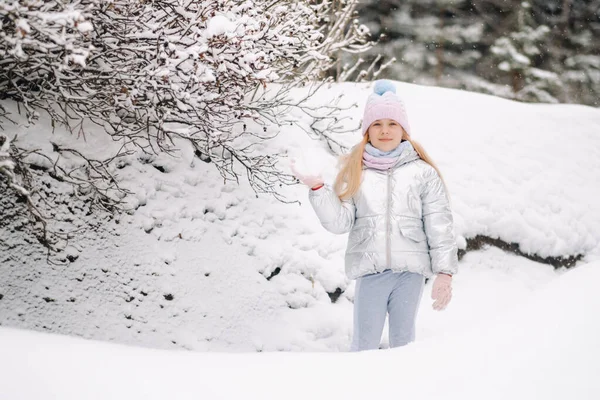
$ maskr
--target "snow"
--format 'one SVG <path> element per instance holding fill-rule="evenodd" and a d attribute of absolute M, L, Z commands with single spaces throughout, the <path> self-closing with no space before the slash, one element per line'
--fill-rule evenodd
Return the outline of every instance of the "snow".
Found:
<path fill-rule="evenodd" d="M 600 393 L 599 367 L 600 347 L 594 346 L 600 333 L 600 323 L 588 314 L 600 307 L 596 284 L 600 277 L 600 262 L 594 262 L 566 273 L 527 299 L 518 310 L 497 316 L 483 325 L 450 334 L 435 341 L 422 341 L 403 348 L 357 353 L 291 353 L 219 354 L 169 351 L 138 348 L 6 328 L 0 328 L 0 353 L 11 361 L 0 364 L 3 383 L 0 387 L 0 398 L 34 399 L 50 397 L 64 399 L 160 399 L 174 397 L 178 399 L 297 399 L 338 397 L 352 399 L 400 397 L 426 399 L 520 399 L 539 398 L 550 399 L 573 398 L 581 400 L 596 399 Z"/>
<path fill-rule="evenodd" d="M 23 37 L 26 34 L 30 33 L 31 29 L 26 19 L 18 19 L 15 23 L 15 27 L 20 30 L 21 30 Z"/>
<path fill-rule="evenodd" d="M 12 160 L 10 155 L 9 150 L 11 139 L 4 136 L 4 140 L 0 149 L 0 174 L 4 175 L 8 182 L 10 187 L 17 191 L 19 193 L 24 196 L 28 196 L 29 192 L 24 188 L 20 185 L 16 183 L 15 173 L 14 175 L 15 164 Z"/>
<path fill-rule="evenodd" d="M 212 37 L 230 33 L 236 30 L 236 24 L 229 20 L 226 16 L 220 15 L 216 15 L 207 21 L 205 34 L 207 38 L 212 38 Z"/>
<path fill-rule="evenodd" d="M 80 22 L 77 24 L 77 28 L 79 31 L 80 32 L 84 34 L 92 31 L 93 30 L 93 26 L 90 22 L 84 21 L 86 22 Z"/>
<path fill-rule="evenodd" d="M 84 22 L 85 18 L 80 10 L 76 10 L 72 5 L 71 10 L 60 12 L 48 12 L 38 13 L 36 16 L 40 18 L 44 23 L 49 23 L 49 22 L 65 26 L 72 26 L 76 24 L 76 22 Z M 84 30 L 86 27 L 84 24 Z"/>
<path fill-rule="evenodd" d="M 354 284 L 344 277 L 343 263 L 346 235 L 332 236 L 321 227 L 307 200 L 307 190 L 299 186 L 283 190 L 296 203 L 283 204 L 263 195 L 257 198 L 245 182 L 225 184 L 213 165 L 200 160 L 184 142 L 175 157 L 134 155 L 124 158 L 116 173 L 123 185 L 136 193 L 128 202 L 138 210 L 115 221 L 102 220 L 98 230 L 79 234 L 68 251 L 78 259 L 65 266 L 47 266 L 43 250 L 25 242 L 22 230 L 0 229 L 0 306 L 0 338 L 1 374 L 0 398 L 157 398 L 169 395 L 179 398 L 322 398 L 333 395 L 349 398 L 393 397 L 423 398 L 561 398 L 594 399 L 600 396 L 597 359 L 600 324 L 593 316 L 600 299 L 594 288 L 600 260 L 600 210 L 596 205 L 600 189 L 600 110 L 585 106 L 524 104 L 468 92 L 398 83 L 397 93 L 405 99 L 413 133 L 438 165 L 450 190 L 459 246 L 465 247 L 466 239 L 482 234 L 517 244 L 522 252 L 546 256 L 584 255 L 573 270 L 558 269 L 488 246 L 463 256 L 454 284 L 454 298 L 443 314 L 432 311 L 429 282 L 418 314 L 416 342 L 402 349 L 349 354 Z M 328 183 L 334 179 L 336 161 L 322 141 L 310 139 L 300 127 L 285 125 L 267 149 L 297 158 L 312 173 L 322 172 Z M 349 147 L 360 140 L 359 124 L 369 85 L 346 83 L 327 87 L 310 102 L 319 111 L 340 93 L 343 105 L 358 104 L 340 115 L 354 131 L 338 138 Z M 51 125 L 43 115 L 36 127 L 28 127 L 24 119 L 6 131 L 22 143 L 50 152 L 49 138 L 62 146 L 74 139 L 58 128 L 51 137 Z M 89 129 L 85 141 L 74 142 L 78 150 L 93 149 L 97 158 L 108 156 L 115 145 L 98 130 Z M 315 120 L 296 110 L 289 114 L 307 128 Z M 330 297 L 338 288 L 342 295 L 333 304 Z M 14 112 L 14 104 L 4 101 L 5 108 Z M 381 346 L 388 347 L 386 331 Z M 262 128 L 249 123 L 248 130 Z M 293 93 L 300 98 L 304 88 Z"/>
<path fill-rule="evenodd" d="M 66 57 L 68 61 L 72 61 L 72 62 L 81 66 L 81 67 L 85 67 L 86 65 L 86 61 L 90 53 L 86 51 L 76 50 L 74 52 Z"/>

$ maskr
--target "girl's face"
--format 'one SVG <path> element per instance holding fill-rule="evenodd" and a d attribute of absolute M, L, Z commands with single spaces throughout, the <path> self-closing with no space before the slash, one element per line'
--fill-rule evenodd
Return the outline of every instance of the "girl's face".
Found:
<path fill-rule="evenodd" d="M 390 151 L 396 148 L 400 144 L 403 134 L 403 129 L 399 123 L 391 119 L 381 119 L 373 122 L 368 129 L 369 139 L 372 145 L 376 148 L 382 151 Z"/>

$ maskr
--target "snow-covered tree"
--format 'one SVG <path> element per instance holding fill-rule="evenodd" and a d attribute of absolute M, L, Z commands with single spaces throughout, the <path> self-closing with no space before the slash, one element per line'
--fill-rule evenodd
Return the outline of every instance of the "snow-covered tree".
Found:
<path fill-rule="evenodd" d="M 538 102 L 558 102 L 556 97 L 562 85 L 556 73 L 536 67 L 536 59 L 542 59 L 546 56 L 547 40 L 551 29 L 544 25 L 533 27 L 534 22 L 531 13 L 531 5 L 527 2 L 522 2 L 517 13 L 517 30 L 497 39 L 490 50 L 497 62 L 498 69 L 510 76 L 512 88 L 516 98 L 523 101 Z"/>
<path fill-rule="evenodd" d="M 571 98 L 585 98 L 589 104 L 598 107 L 600 106 L 600 56 L 593 54 L 581 54 L 572 56 L 566 59 L 564 64 L 565 70 L 562 76 L 568 84 L 568 91 Z"/>
<path fill-rule="evenodd" d="M 399 60 L 383 72 L 382 77 L 424 84 L 462 88 L 525 101 L 547 101 L 576 102 L 595 105 L 599 102 L 600 85 L 589 78 L 594 72 L 580 63 L 572 63 L 573 67 L 566 67 L 566 60 L 579 56 L 592 57 L 600 53 L 600 41 L 594 39 L 600 36 L 600 15 L 597 11 L 600 4 L 597 0 L 592 1 L 574 0 L 530 0 L 525 3 L 521 0 L 363 0 L 358 10 L 364 22 L 375 36 L 385 35 L 379 44 L 361 56 L 367 63 L 375 60 L 379 54 L 383 54 L 380 64 L 394 58 Z M 532 44 L 539 52 L 527 54 L 527 42 L 538 37 Z M 518 65 L 520 57 L 528 57 L 530 64 Z M 494 54 L 493 48 L 505 55 Z M 511 72 L 499 69 L 500 64 Z"/>

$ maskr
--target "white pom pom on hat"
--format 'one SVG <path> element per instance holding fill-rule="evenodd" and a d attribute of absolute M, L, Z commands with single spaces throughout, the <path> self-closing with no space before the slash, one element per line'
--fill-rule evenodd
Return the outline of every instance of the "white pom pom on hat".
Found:
<path fill-rule="evenodd" d="M 365 108 L 362 124 L 362 133 L 365 134 L 372 123 L 377 120 L 382 119 L 392 119 L 396 121 L 403 127 L 406 132 L 410 135 L 410 128 L 404 102 L 397 96 L 395 84 L 391 81 L 387 80 L 379 80 L 375 82 L 373 93 L 369 95 Z"/>

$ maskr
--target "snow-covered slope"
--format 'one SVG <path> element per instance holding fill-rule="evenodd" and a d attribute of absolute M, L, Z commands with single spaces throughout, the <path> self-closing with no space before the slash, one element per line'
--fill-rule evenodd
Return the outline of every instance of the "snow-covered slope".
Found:
<path fill-rule="evenodd" d="M 136 191 L 138 211 L 119 220 L 102 222 L 103 232 L 89 232 L 76 238 L 71 250 L 80 257 L 65 267 L 48 266 L 37 248 L 19 245 L 23 239 L 19 234 L 1 230 L 0 239 L 16 250 L 0 259 L 0 324 L 157 348 L 181 348 L 205 351 L 347 351 L 350 338 L 353 283 L 345 279 L 342 265 L 346 237 L 330 235 L 320 226 L 307 201 L 307 191 L 301 187 L 289 188 L 288 195 L 303 204 L 283 204 L 264 196 L 257 198 L 247 185 L 225 185 L 214 167 L 195 158 L 191 149 L 183 149 L 180 160 L 161 156 L 151 161 L 134 155 L 118 173 L 125 184 Z M 600 259 L 600 208 L 595 205 L 600 189 L 600 110 L 581 106 L 521 104 L 480 94 L 398 83 L 398 92 L 406 98 L 414 138 L 422 143 L 441 169 L 450 189 L 460 246 L 464 246 L 464 238 L 483 234 L 519 244 L 522 250 L 545 256 L 585 254 L 584 262 Z M 487 247 L 464 257 L 455 280 L 455 298 L 445 313 L 433 313 L 428 297 L 422 302 L 418 321 L 417 342 L 429 343 L 450 333 L 486 325 L 485 320 L 517 308 L 533 294 L 565 272 Z M 335 161 L 322 142 L 311 140 L 297 127 L 284 129 L 269 146 L 323 167 L 326 178 L 333 180 Z M 331 86 L 314 100 L 315 106 L 343 92 L 346 104 L 357 102 L 361 111 L 370 88 L 366 85 L 344 84 Z M 45 147 L 51 126 L 44 120 L 34 127 L 15 127 L 22 139 Z M 106 149 L 109 143 L 100 132 L 92 132 L 81 148 Z M 356 109 L 346 111 L 349 126 L 358 126 L 361 112 Z M 356 133 L 339 138 L 350 146 L 361 137 Z M 73 139 L 58 130 L 51 139 L 61 142 Z M 329 296 L 337 291 L 343 292 L 334 304 Z M 298 116 L 305 125 L 311 122 L 306 116 Z M 165 174 L 153 166 L 162 166 Z"/>
<path fill-rule="evenodd" d="M 0 399 L 23 399 L 56 398 L 61 400 L 98 399 L 261 399 L 323 399 L 328 398 L 361 399 L 399 398 L 475 400 L 480 399 L 564 399 L 593 400 L 600 396 L 599 366 L 600 348 L 596 342 L 600 334 L 600 320 L 591 317 L 600 307 L 597 283 L 600 279 L 600 262 L 593 262 L 568 272 L 539 291 L 521 305 L 519 310 L 495 316 L 484 324 L 434 340 L 424 340 L 403 348 L 357 353 L 304 353 L 218 354 L 144 349 L 0 327 L 0 352 L 5 360 L 0 366 L 3 383 L 0 387 Z"/>

